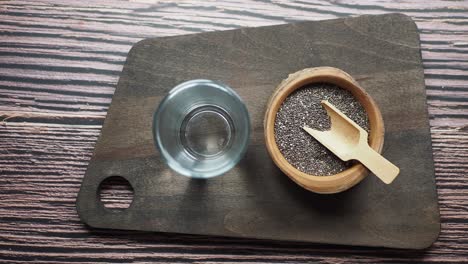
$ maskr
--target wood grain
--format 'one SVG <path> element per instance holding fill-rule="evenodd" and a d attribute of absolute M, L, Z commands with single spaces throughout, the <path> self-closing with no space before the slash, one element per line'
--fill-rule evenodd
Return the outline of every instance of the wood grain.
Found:
<path fill-rule="evenodd" d="M 429 122 L 427 112 L 424 78 L 416 24 L 406 15 L 396 14 L 358 16 L 360 17 L 211 32 L 165 38 L 149 38 L 135 44 L 129 53 L 82 184 L 77 200 L 77 211 L 83 222 L 96 228 L 167 232 L 337 244 L 417 249 L 426 248 L 436 240 L 440 230 L 439 210 L 437 204 Z M 314 71 L 303 80 L 284 80 L 293 87 L 301 87 L 308 81 L 327 82 L 350 89 L 360 101 L 370 115 L 371 142 L 376 149 L 382 148 L 383 138 L 376 139 L 384 130 L 379 118 L 372 119 L 371 100 L 363 94 L 368 93 L 379 106 L 386 125 L 384 155 L 394 161 L 403 171 L 401 177 L 390 186 L 383 184 L 375 177 L 369 177 L 354 189 L 331 196 L 319 195 L 300 188 L 279 171 L 265 150 L 264 119 L 269 97 L 275 93 L 280 99 L 285 97 L 288 89 L 274 89 L 285 77 L 298 70 L 324 65 L 336 67 L 354 76 L 367 75 L 371 77 L 360 82 L 364 90 L 359 90 L 352 79 L 343 72 L 338 73 L 328 68 Z M 244 101 L 250 115 L 251 135 L 246 154 L 239 164 L 222 176 L 206 181 L 195 181 L 179 175 L 168 168 L 160 158 L 161 152 L 155 149 L 152 124 L 156 107 L 171 88 L 183 82 L 201 77 L 220 81 L 233 88 Z M 116 175 L 125 177 L 135 189 L 135 200 L 128 210 L 117 213 L 105 209 L 98 200 L 98 185 L 107 177 Z M 358 180 L 363 167 L 357 166 L 355 175 L 352 169 L 346 173 L 328 177 L 312 177 L 296 173 L 294 180 L 303 185 L 315 182 L 315 191 L 334 192 Z M 271 118 L 265 129 L 273 135 Z M 238 117 L 226 108 L 233 120 Z M 272 109 L 280 107 L 273 103 Z"/>
<path fill-rule="evenodd" d="M 333 263 L 347 260 L 360 263 L 391 262 L 465 262 L 468 257 L 468 182 L 468 113 L 468 3 L 464 1 L 416 1 L 406 0 L 398 2 L 371 1 L 261 1 L 224 1 L 210 2 L 186 1 L 180 2 L 158 1 L 133 2 L 100 0 L 63 3 L 59 1 L 4 1 L 0 3 L 0 132 L 0 263 L 20 263 L 29 261 L 37 263 L 154 262 L 257 262 L 261 263 L 286 262 L 304 263 L 311 262 Z M 438 189 L 442 223 L 442 230 L 438 241 L 427 251 L 378 250 L 373 249 L 236 239 L 111 231 L 89 230 L 79 222 L 75 207 L 76 195 L 96 141 L 124 61 L 131 45 L 143 38 L 185 34 L 250 26 L 270 25 L 303 20 L 317 20 L 363 14 L 380 14 L 389 12 L 402 12 L 413 17 L 420 29 Z"/>

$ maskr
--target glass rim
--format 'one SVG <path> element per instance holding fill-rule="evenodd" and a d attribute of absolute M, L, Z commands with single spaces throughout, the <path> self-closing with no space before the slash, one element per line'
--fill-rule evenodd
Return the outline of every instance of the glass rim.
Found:
<path fill-rule="evenodd" d="M 178 173 L 191 178 L 205 179 L 215 177 L 225 173 L 237 165 L 248 149 L 251 125 L 250 124 L 250 115 L 244 102 L 240 96 L 230 87 L 222 82 L 205 79 L 194 79 L 179 84 L 170 90 L 162 100 L 153 115 L 153 124 L 152 129 L 154 142 L 157 149 L 168 166 L 173 170 Z M 241 106 L 239 110 L 243 112 L 241 114 L 245 119 L 245 123 L 247 134 L 238 144 L 241 144 L 241 149 L 230 161 L 220 165 L 213 169 L 201 172 L 191 170 L 182 165 L 167 151 L 163 145 L 159 132 L 157 131 L 164 126 L 160 126 L 160 116 L 163 110 L 167 107 L 171 100 L 184 90 L 196 88 L 200 88 L 200 86 L 208 86 L 222 91 L 235 99 L 236 103 Z"/>

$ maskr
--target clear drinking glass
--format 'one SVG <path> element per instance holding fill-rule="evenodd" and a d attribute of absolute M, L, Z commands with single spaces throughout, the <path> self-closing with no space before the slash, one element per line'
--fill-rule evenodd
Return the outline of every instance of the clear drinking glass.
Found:
<path fill-rule="evenodd" d="M 162 101 L 154 115 L 153 132 L 156 144 L 162 156 L 170 167 L 178 173 L 195 178 L 208 178 L 217 176 L 226 172 L 236 165 L 247 149 L 250 130 L 250 121 L 247 109 L 242 100 L 236 92 L 226 85 L 212 81 L 199 79 L 185 82 L 172 89 Z"/>

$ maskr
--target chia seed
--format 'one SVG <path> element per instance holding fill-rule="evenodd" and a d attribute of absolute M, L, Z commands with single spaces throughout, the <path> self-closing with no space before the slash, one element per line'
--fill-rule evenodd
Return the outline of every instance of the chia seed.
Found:
<path fill-rule="evenodd" d="M 289 95 L 282 104 L 276 116 L 275 123 L 275 139 L 280 151 L 289 163 L 299 170 L 305 173 L 318 176 L 327 176 L 336 174 L 350 167 L 354 163 L 351 161 L 345 162 L 341 160 L 305 131 L 303 129 L 304 124 L 316 130 L 329 130 L 331 125 L 329 117 L 326 111 L 321 104 L 321 100 L 327 100 L 351 119 L 369 133 L 369 124 L 368 117 L 364 109 L 357 99 L 350 92 L 335 85 L 326 83 L 315 83 L 298 89 Z"/>

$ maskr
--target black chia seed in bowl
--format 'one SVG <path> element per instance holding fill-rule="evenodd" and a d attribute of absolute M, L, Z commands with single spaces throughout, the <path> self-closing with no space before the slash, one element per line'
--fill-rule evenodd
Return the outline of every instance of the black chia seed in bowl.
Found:
<path fill-rule="evenodd" d="M 330 120 L 326 111 L 321 104 L 321 100 L 327 100 L 351 119 L 368 132 L 369 132 L 369 123 L 366 111 L 356 98 L 350 92 L 335 85 L 326 83 L 314 83 L 300 88 L 289 95 L 282 104 L 276 115 L 274 129 L 276 142 L 281 153 L 289 163 L 299 170 L 305 173 L 317 176 L 327 176 L 336 174 L 350 167 L 354 163 L 351 161 L 345 162 L 337 157 L 311 136 L 302 129 L 305 124 L 313 129 L 326 130 L 330 129 Z"/>

